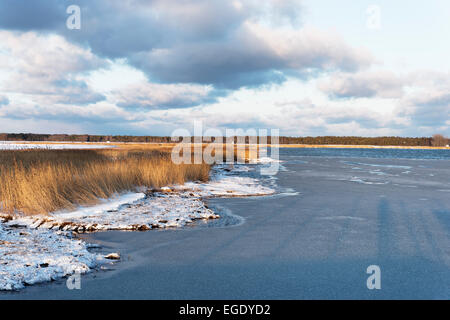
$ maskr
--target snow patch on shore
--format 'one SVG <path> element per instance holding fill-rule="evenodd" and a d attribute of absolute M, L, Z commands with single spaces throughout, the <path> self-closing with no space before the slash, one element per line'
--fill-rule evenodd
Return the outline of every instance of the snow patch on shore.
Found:
<path fill-rule="evenodd" d="M 25 143 L 21 144 L 15 143 L 0 143 L 0 150 L 27 150 L 32 149 L 55 150 L 65 150 L 72 149 L 70 150 L 87 149 L 100 149 L 111 148 L 115 146 L 100 145 L 88 144 L 51 144 L 53 143 L 47 144 L 35 144 Z"/>
<path fill-rule="evenodd" d="M 145 198 L 145 193 L 125 193 L 127 194 L 117 195 L 109 199 L 103 199 L 101 203 L 94 206 L 88 207 L 81 207 L 75 211 L 69 212 L 57 212 L 52 215 L 56 218 L 63 218 L 67 220 L 72 219 L 82 219 L 86 217 L 89 217 L 101 215 L 105 213 L 118 211 L 117 210 L 125 204 L 129 204 Z"/>
<path fill-rule="evenodd" d="M 86 232 L 113 230 L 146 230 L 158 228 L 162 228 L 181 227 L 200 219 L 211 219 L 220 218 L 212 210 L 208 209 L 200 199 L 185 193 L 157 192 L 146 197 L 143 193 L 132 193 L 123 195 L 112 201 L 90 208 L 85 208 L 71 212 L 65 213 L 56 213 L 49 216 L 27 217 L 20 218 L 9 221 L 6 225 L 38 229 L 47 229 L 67 231 Z"/>
<path fill-rule="evenodd" d="M 9 227 L 0 222 L 0 290 L 16 290 L 24 288 L 24 286 L 53 280 L 75 273 L 87 273 L 90 269 L 99 265 L 104 261 L 101 256 L 89 252 L 85 243 L 80 240 L 69 238 L 66 233 L 57 232 L 46 230 L 35 230 Z"/>
<path fill-rule="evenodd" d="M 267 186 L 264 186 L 259 179 L 243 176 L 239 173 L 252 171 L 254 168 L 244 165 L 231 165 L 222 164 L 214 167 L 212 171 L 210 181 L 205 183 L 195 182 L 188 182 L 180 186 L 176 186 L 176 190 L 184 191 L 187 190 L 192 192 L 197 197 L 201 197 L 205 198 L 212 197 L 237 197 L 260 196 L 270 195 L 275 193 L 275 190 Z"/>
<path fill-rule="evenodd" d="M 264 186 L 256 179 L 248 177 L 232 176 L 223 176 L 216 180 L 212 180 L 207 183 L 194 183 L 190 182 L 178 187 L 181 190 L 191 190 L 196 196 L 203 197 L 235 197 L 258 196 L 270 195 L 275 193 L 274 189 Z"/>

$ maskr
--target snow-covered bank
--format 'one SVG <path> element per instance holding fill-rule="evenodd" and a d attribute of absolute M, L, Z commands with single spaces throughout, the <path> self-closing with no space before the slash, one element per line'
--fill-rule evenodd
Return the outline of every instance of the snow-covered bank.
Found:
<path fill-rule="evenodd" d="M 235 176 L 228 176 L 224 175 L 217 178 L 214 178 L 207 183 L 188 182 L 182 186 L 178 186 L 177 189 L 191 191 L 195 196 L 202 197 L 235 197 L 260 196 L 269 195 L 275 193 L 274 189 L 264 186 L 255 178 Z"/>
<path fill-rule="evenodd" d="M 237 197 L 269 195 L 275 193 L 274 189 L 262 185 L 258 179 L 236 175 L 237 173 L 250 171 L 254 168 L 240 166 L 217 166 L 213 170 L 210 181 L 206 183 L 194 182 L 188 182 L 183 185 L 163 188 L 156 192 L 152 192 L 147 195 L 143 193 L 128 193 L 106 200 L 93 207 L 83 207 L 71 212 L 58 212 L 45 216 L 32 216 L 18 217 L 8 222 L 6 225 L 36 229 L 47 229 L 67 231 L 88 232 L 103 230 L 146 230 L 160 228 L 180 227 L 201 219 L 206 220 L 220 218 L 213 211 L 206 207 L 202 199 L 212 197 Z"/>
<path fill-rule="evenodd" d="M 87 250 L 87 245 L 80 240 L 69 238 L 65 233 L 48 230 L 35 230 L 28 228 L 16 228 L 0 223 L 0 290 L 15 290 L 20 289 L 27 285 L 54 280 L 77 272 L 84 273 L 104 262 L 103 258 L 99 255 L 91 253 Z"/>
<path fill-rule="evenodd" d="M 83 207 L 71 212 L 57 212 L 44 216 L 24 216 L 0 220 L 0 290 L 10 290 L 19 289 L 26 285 L 58 278 L 77 272 L 85 272 L 97 265 L 102 258 L 88 251 L 84 242 L 66 236 L 70 231 L 81 232 L 90 232 L 102 230 L 147 230 L 157 228 L 165 228 L 182 227 L 200 219 L 204 220 L 220 218 L 219 216 L 206 206 L 203 199 L 210 197 L 230 197 L 257 196 L 273 194 L 275 190 L 262 185 L 258 179 L 240 175 L 255 168 L 247 166 L 218 166 L 213 169 L 210 183 L 193 182 L 144 193 L 128 193 L 106 200 L 93 207 Z"/>
<path fill-rule="evenodd" d="M 87 149 L 102 149 L 115 147 L 110 145 L 80 144 L 60 144 L 50 143 L 46 144 L 16 143 L 10 143 L 0 142 L 0 150 L 27 150 L 32 149 L 55 150 L 67 150 L 72 149 L 70 150 Z"/>
<path fill-rule="evenodd" d="M 146 197 L 143 193 L 131 193 L 120 196 L 113 200 L 106 200 L 103 204 L 90 208 L 83 208 L 69 213 L 55 213 L 49 216 L 22 217 L 9 221 L 5 225 L 35 229 L 46 229 L 67 231 L 86 232 L 113 230 L 146 230 L 160 228 L 180 227 L 200 219 L 214 219 L 220 217 L 211 210 L 197 197 L 184 193 L 157 192 Z"/>

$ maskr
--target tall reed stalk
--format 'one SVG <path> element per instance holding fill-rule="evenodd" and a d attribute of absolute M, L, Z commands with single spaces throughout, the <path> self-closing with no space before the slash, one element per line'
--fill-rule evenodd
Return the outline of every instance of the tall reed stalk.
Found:
<path fill-rule="evenodd" d="M 0 151 L 0 211 L 11 214 L 19 213 L 28 214 L 43 214 L 63 209 L 72 209 L 77 206 L 93 204 L 97 202 L 99 198 L 107 198 L 121 192 L 134 191 L 139 187 L 156 188 L 173 184 L 181 184 L 187 181 L 204 181 L 208 179 L 210 167 L 206 164 L 185 164 L 177 165 L 172 162 L 168 151 L 160 151 L 141 148 L 134 150 L 18 150 Z"/>

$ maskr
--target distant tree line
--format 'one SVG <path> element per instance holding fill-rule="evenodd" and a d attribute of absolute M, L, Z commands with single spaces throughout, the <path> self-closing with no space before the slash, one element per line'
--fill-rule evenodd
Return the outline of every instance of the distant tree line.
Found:
<path fill-rule="evenodd" d="M 49 142 L 53 141 L 64 142 L 108 142 L 106 141 L 115 142 L 124 142 L 147 143 L 153 142 L 156 143 L 160 143 L 171 142 L 171 137 L 149 136 L 123 136 L 101 135 L 78 135 L 56 134 L 42 134 L 20 133 L 0 133 L 0 141 L 40 141 Z"/>
<path fill-rule="evenodd" d="M 391 136 L 381 137 L 336 136 L 302 137 L 289 137 L 285 136 L 279 137 L 279 144 L 303 144 L 326 145 L 366 145 L 389 146 L 445 146 L 450 143 L 449 139 L 441 135 L 435 135 L 432 137 L 395 137 Z M 172 142 L 171 137 L 167 136 L 134 136 L 92 135 L 42 134 L 20 133 L 0 133 L 0 141 L 50 141 L 73 142 L 108 142 L 149 143 L 165 143 Z M 242 141 L 242 138 L 234 137 L 234 142 Z M 245 142 L 248 143 L 251 139 L 245 136 Z M 271 137 L 267 137 L 267 143 L 271 143 Z M 257 142 L 266 142 L 258 138 Z M 210 139 L 214 142 L 214 137 Z M 190 138 L 194 141 L 194 137 Z"/>
<path fill-rule="evenodd" d="M 347 136 L 324 136 L 320 137 L 280 137 L 280 144 L 307 144 L 330 145 L 366 145 L 389 146 L 432 146 L 432 138 L 426 137 L 418 137 L 414 138 L 408 137 L 395 137 L 391 136 L 379 137 L 369 137 Z"/>

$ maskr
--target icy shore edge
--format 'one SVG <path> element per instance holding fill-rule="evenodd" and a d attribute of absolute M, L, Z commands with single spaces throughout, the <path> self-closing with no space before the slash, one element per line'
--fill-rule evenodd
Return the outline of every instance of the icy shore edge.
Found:
<path fill-rule="evenodd" d="M 0 290 L 18 290 L 27 285 L 58 279 L 77 272 L 84 273 L 106 262 L 103 256 L 88 251 L 89 245 L 72 237 L 73 232 L 88 232 L 108 230 L 146 230 L 158 228 L 168 228 L 181 227 L 201 219 L 206 220 L 220 217 L 206 206 L 203 199 L 213 197 L 231 197 L 260 196 L 274 194 L 276 190 L 262 185 L 258 179 L 241 176 L 237 173 L 255 169 L 248 166 L 239 165 L 230 167 L 217 165 L 213 170 L 210 181 L 206 183 L 190 182 L 145 193 L 127 193 L 105 200 L 93 207 L 83 207 L 71 212 L 56 212 L 47 216 L 19 217 L 12 219 L 0 215 Z"/>

